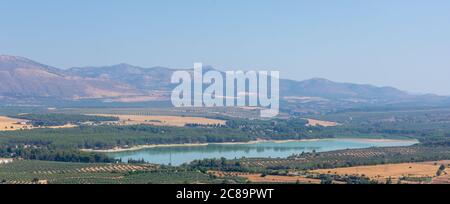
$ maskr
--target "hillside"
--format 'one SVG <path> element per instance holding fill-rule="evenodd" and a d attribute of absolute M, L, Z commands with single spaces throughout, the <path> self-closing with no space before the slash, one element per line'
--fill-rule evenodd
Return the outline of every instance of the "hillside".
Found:
<path fill-rule="evenodd" d="M 0 58 L 0 94 L 2 98 L 9 97 L 13 98 L 28 97 L 45 97 L 72 100 L 77 99 L 98 98 L 113 97 L 125 95 L 134 95 L 140 93 L 125 84 L 109 80 L 105 80 L 101 78 L 91 78 L 74 75 L 53 67 L 41 64 L 25 58 L 20 57 L 6 56 L 2 55 Z"/>

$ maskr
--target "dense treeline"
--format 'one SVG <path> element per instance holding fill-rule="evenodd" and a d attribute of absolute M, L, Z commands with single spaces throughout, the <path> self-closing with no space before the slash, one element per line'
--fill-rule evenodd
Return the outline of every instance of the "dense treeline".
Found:
<path fill-rule="evenodd" d="M 106 162 L 110 163 L 116 161 L 103 154 L 97 153 L 80 152 L 82 151 L 71 149 L 54 149 L 47 147 L 23 146 L 5 146 L 0 146 L 0 157 L 9 157 L 20 158 L 30 160 L 45 160 L 49 161 L 72 162 L 82 162 L 87 163 Z"/>
<path fill-rule="evenodd" d="M 241 172 L 251 172 L 251 170 L 241 165 L 241 163 L 239 159 L 233 160 L 228 160 L 225 158 L 216 159 L 218 158 L 213 158 L 211 159 L 207 159 L 195 160 L 191 162 L 188 164 L 184 164 L 184 166 L 189 167 L 193 169 L 198 169 L 204 171 L 210 170 L 213 169 L 222 171 Z"/>
<path fill-rule="evenodd" d="M 68 124 L 77 124 L 85 122 L 93 122 L 95 123 L 107 121 L 117 121 L 120 119 L 117 117 L 112 117 L 88 115 L 74 114 L 22 114 L 24 115 L 20 115 L 10 116 L 12 117 L 21 119 L 30 120 L 32 125 L 35 126 L 60 126 Z"/>
<path fill-rule="evenodd" d="M 0 144 L 24 144 L 40 146 L 46 146 L 51 145 L 60 148 L 78 148 L 101 149 L 106 149 L 119 146 L 124 147 L 148 144 L 164 144 L 187 143 L 225 142 L 230 141 L 249 141 L 256 138 L 238 131 L 233 130 L 227 131 L 220 129 L 190 128 L 160 127 L 153 126 L 138 125 L 134 126 L 89 126 L 66 129 L 39 129 L 26 131 L 6 132 L 0 133 Z"/>

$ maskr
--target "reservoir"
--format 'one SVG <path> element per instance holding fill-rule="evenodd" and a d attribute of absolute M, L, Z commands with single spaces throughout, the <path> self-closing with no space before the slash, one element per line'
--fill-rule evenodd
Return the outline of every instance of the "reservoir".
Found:
<path fill-rule="evenodd" d="M 350 149 L 354 149 L 374 147 L 386 147 L 409 146 L 419 143 L 417 140 L 397 140 L 375 139 L 318 139 L 316 140 L 280 141 L 267 141 L 244 143 L 207 144 L 195 146 L 170 146 L 146 148 L 134 151 L 128 151 L 108 153 L 108 155 L 126 162 L 130 159 L 138 160 L 143 159 L 148 162 L 158 164 L 170 164 L 176 166 L 196 160 L 210 158 L 225 158 L 230 159 L 246 157 L 247 158 L 261 158 L 266 157 L 275 158 L 285 158 L 293 154 L 300 154 L 303 152 L 310 152 L 314 151 L 319 152 Z"/>

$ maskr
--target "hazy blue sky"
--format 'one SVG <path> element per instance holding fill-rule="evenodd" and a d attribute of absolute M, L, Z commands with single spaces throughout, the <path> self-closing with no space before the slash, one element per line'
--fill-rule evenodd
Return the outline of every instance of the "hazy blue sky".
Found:
<path fill-rule="evenodd" d="M 20 55 L 60 68 L 76 66 L 116 64 L 122 62 L 148 67 L 157 65 L 178 68 L 192 67 L 194 62 L 202 62 L 220 69 L 262 69 L 281 70 L 281 77 L 299 80 L 315 77 L 322 77 L 337 81 L 375 84 L 382 86 L 393 86 L 412 92 L 429 92 L 450 95 L 450 1 L 446 0 L 355 0 L 301 1 L 225 0 L 221 1 L 203 0 L 125 1 L 101 0 L 0 0 L 0 54 Z"/>

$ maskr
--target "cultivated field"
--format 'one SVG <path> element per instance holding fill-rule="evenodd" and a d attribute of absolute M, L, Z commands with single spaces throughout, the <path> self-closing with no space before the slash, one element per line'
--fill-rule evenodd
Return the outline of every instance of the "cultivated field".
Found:
<path fill-rule="evenodd" d="M 4 164 L 0 165 L 0 184 L 148 184 L 152 183 L 167 184 L 200 183 L 222 183 L 224 179 L 213 179 L 207 174 L 196 171 L 189 171 L 184 169 L 168 168 L 161 169 L 158 165 L 144 164 L 129 164 L 79 163 L 20 160 L 19 160 L 8 164 Z M 233 183 L 240 182 L 241 178 L 237 178 L 234 180 L 226 179 Z"/>
<path fill-rule="evenodd" d="M 27 125 L 26 123 L 27 121 L 25 120 L 17 119 L 4 116 L 0 116 L 0 131 L 12 131 L 24 129 L 31 129 L 34 128 L 30 125 Z"/>
<path fill-rule="evenodd" d="M 446 161 L 438 161 L 436 162 L 423 162 L 411 163 L 389 164 L 381 165 L 363 166 L 343 168 L 323 169 L 311 171 L 313 173 L 322 174 L 337 175 L 342 176 L 353 175 L 367 177 L 372 180 L 380 182 L 386 182 L 389 178 L 394 182 L 398 182 L 398 180 L 405 180 L 409 183 L 421 183 L 427 180 L 431 181 L 431 179 L 438 178 L 436 174 L 441 164 L 449 163 Z M 438 179 L 442 181 L 449 178 L 447 175 L 444 175 L 448 177 L 440 176 L 443 177 Z M 450 180 L 445 181 L 450 183 Z"/>
<path fill-rule="evenodd" d="M 71 124 L 69 124 L 58 126 L 38 126 L 40 127 L 30 125 L 28 120 L 27 120 L 12 118 L 4 116 L 0 116 L 0 131 L 10 131 L 23 130 L 27 130 L 39 128 L 49 128 L 53 129 L 68 128 L 73 128 L 78 126 Z"/>
<path fill-rule="evenodd" d="M 222 120 L 212 119 L 201 117 L 194 117 L 172 116 L 165 116 L 143 115 L 123 115 L 101 114 L 97 115 L 100 116 L 107 116 L 118 117 L 120 120 L 119 124 L 126 125 L 130 125 L 145 124 L 150 125 L 167 126 L 171 126 L 182 127 L 188 124 L 213 125 L 225 125 L 226 121 Z"/>
<path fill-rule="evenodd" d="M 293 169 L 311 170 L 318 169 L 329 169 L 339 167 L 363 166 L 390 163 L 402 163 L 413 160 L 416 161 L 432 161 L 450 159 L 450 148 L 444 147 L 384 147 L 380 148 L 370 148 L 362 149 L 342 150 L 312 154 L 312 153 L 293 156 L 288 158 L 249 158 L 241 159 L 241 165 L 247 168 L 260 170 L 270 168 L 277 168 L 281 166 Z"/>
<path fill-rule="evenodd" d="M 249 181 L 253 183 L 292 183 L 313 184 L 320 184 L 321 180 L 319 179 L 307 178 L 303 176 L 292 176 L 272 175 L 268 175 L 262 176 L 262 174 L 249 173 L 237 172 L 229 172 L 213 171 L 208 172 L 218 177 L 237 177 L 244 178 Z"/>

